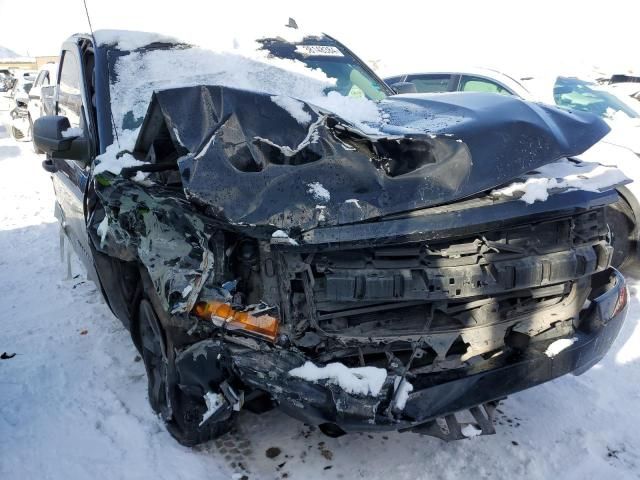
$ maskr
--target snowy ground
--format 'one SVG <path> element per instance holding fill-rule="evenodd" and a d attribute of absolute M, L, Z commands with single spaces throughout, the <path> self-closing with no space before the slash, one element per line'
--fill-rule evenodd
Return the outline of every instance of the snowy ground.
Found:
<path fill-rule="evenodd" d="M 445 478 L 500 478 L 627 479 L 640 478 L 640 280 L 630 279 L 631 304 L 629 318 L 606 359 L 582 377 L 568 376 L 509 398 L 500 408 L 497 435 L 446 444 L 438 440 L 409 433 L 354 434 L 334 440 L 276 411 L 260 416 L 242 412 L 237 430 L 219 441 L 191 450 L 176 444 L 147 405 L 145 372 L 127 333 L 101 300 L 95 286 L 85 280 L 77 263 L 71 279 L 65 279 L 66 271 L 58 255 L 58 228 L 52 214 L 53 194 L 49 177 L 39 166 L 42 158 L 32 153 L 29 144 L 16 144 L 0 126 L 0 352 L 16 353 L 15 357 L 0 361 L 0 479 L 204 479 L 241 478 L 240 471 L 250 479 L 300 478 L 385 479 Z M 267 450 L 280 454 L 270 459 Z"/>

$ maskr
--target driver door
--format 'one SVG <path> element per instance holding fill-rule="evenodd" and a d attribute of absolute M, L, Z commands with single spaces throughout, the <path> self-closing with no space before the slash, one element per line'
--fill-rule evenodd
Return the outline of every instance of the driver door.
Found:
<path fill-rule="evenodd" d="M 77 254 L 89 272 L 93 272 L 93 261 L 89 249 L 84 210 L 84 196 L 89 174 L 91 153 L 87 151 L 86 159 L 82 160 L 76 160 L 64 158 L 64 154 L 58 154 L 52 160 L 54 172 L 52 176 L 54 189 L 56 197 L 56 214 L 65 233 Z M 80 52 L 77 46 L 66 44 L 61 57 L 62 61 L 56 107 L 56 114 L 67 117 L 72 128 L 80 128 L 83 136 L 88 136 L 90 132 L 87 123 L 87 117 L 84 78 Z"/>

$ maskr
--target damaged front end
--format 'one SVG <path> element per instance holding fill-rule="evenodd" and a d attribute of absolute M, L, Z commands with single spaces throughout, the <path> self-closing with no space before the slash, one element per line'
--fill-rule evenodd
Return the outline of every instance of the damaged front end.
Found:
<path fill-rule="evenodd" d="M 148 277 L 165 334 L 172 341 L 175 384 L 207 403 L 200 422 L 214 422 L 244 407 L 258 410 L 272 404 L 330 434 L 376 429 L 411 430 L 449 440 L 475 434 L 454 413 L 467 409 L 479 433 L 493 433 L 492 412 L 498 399 L 570 372 L 581 373 L 601 359 L 618 333 L 626 311 L 624 279 L 610 266 L 612 251 L 604 208 L 617 198 L 612 185 L 592 192 L 576 189 L 552 192 L 547 201 L 529 205 L 516 199 L 494 198 L 490 192 L 546 164 L 581 152 L 607 132 L 599 121 L 511 99 L 476 96 L 472 107 L 449 103 L 446 123 L 438 106 L 419 99 L 386 100 L 381 108 L 404 119 L 380 126 L 376 134 L 366 134 L 325 110 L 300 102 L 311 120 L 304 126 L 264 95 L 219 87 L 192 87 L 155 93 L 133 154 L 142 164 L 123 169 L 120 175 L 100 174 L 94 177 L 95 206 L 88 227 L 96 251 L 124 262 L 140 264 Z M 415 133 L 417 116 L 425 133 Z"/>

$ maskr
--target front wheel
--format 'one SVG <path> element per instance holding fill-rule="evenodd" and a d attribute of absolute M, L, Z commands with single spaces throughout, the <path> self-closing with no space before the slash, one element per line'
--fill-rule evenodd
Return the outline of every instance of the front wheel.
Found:
<path fill-rule="evenodd" d="M 148 394 L 151 407 L 163 420 L 170 434 L 182 445 L 193 446 L 221 436 L 231 428 L 235 415 L 219 421 L 203 421 L 207 408 L 203 391 L 196 394 L 192 391 L 186 392 L 179 387 L 175 366 L 175 354 L 171 337 L 163 329 L 151 303 L 144 298 L 140 303 L 138 314 L 138 326 L 139 344 L 148 379 Z"/>

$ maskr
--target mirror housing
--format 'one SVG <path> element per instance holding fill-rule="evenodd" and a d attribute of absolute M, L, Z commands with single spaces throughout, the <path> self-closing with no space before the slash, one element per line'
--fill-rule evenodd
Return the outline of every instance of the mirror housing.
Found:
<path fill-rule="evenodd" d="M 415 84 L 411 82 L 398 82 L 391 85 L 393 89 L 397 94 L 418 93 Z"/>
<path fill-rule="evenodd" d="M 55 115 L 47 115 L 36 120 L 33 126 L 33 141 L 37 149 L 54 158 L 61 158 L 84 161 L 88 161 L 88 141 L 82 136 L 66 136 L 62 134 L 70 128 L 70 124 L 67 117 Z"/>

